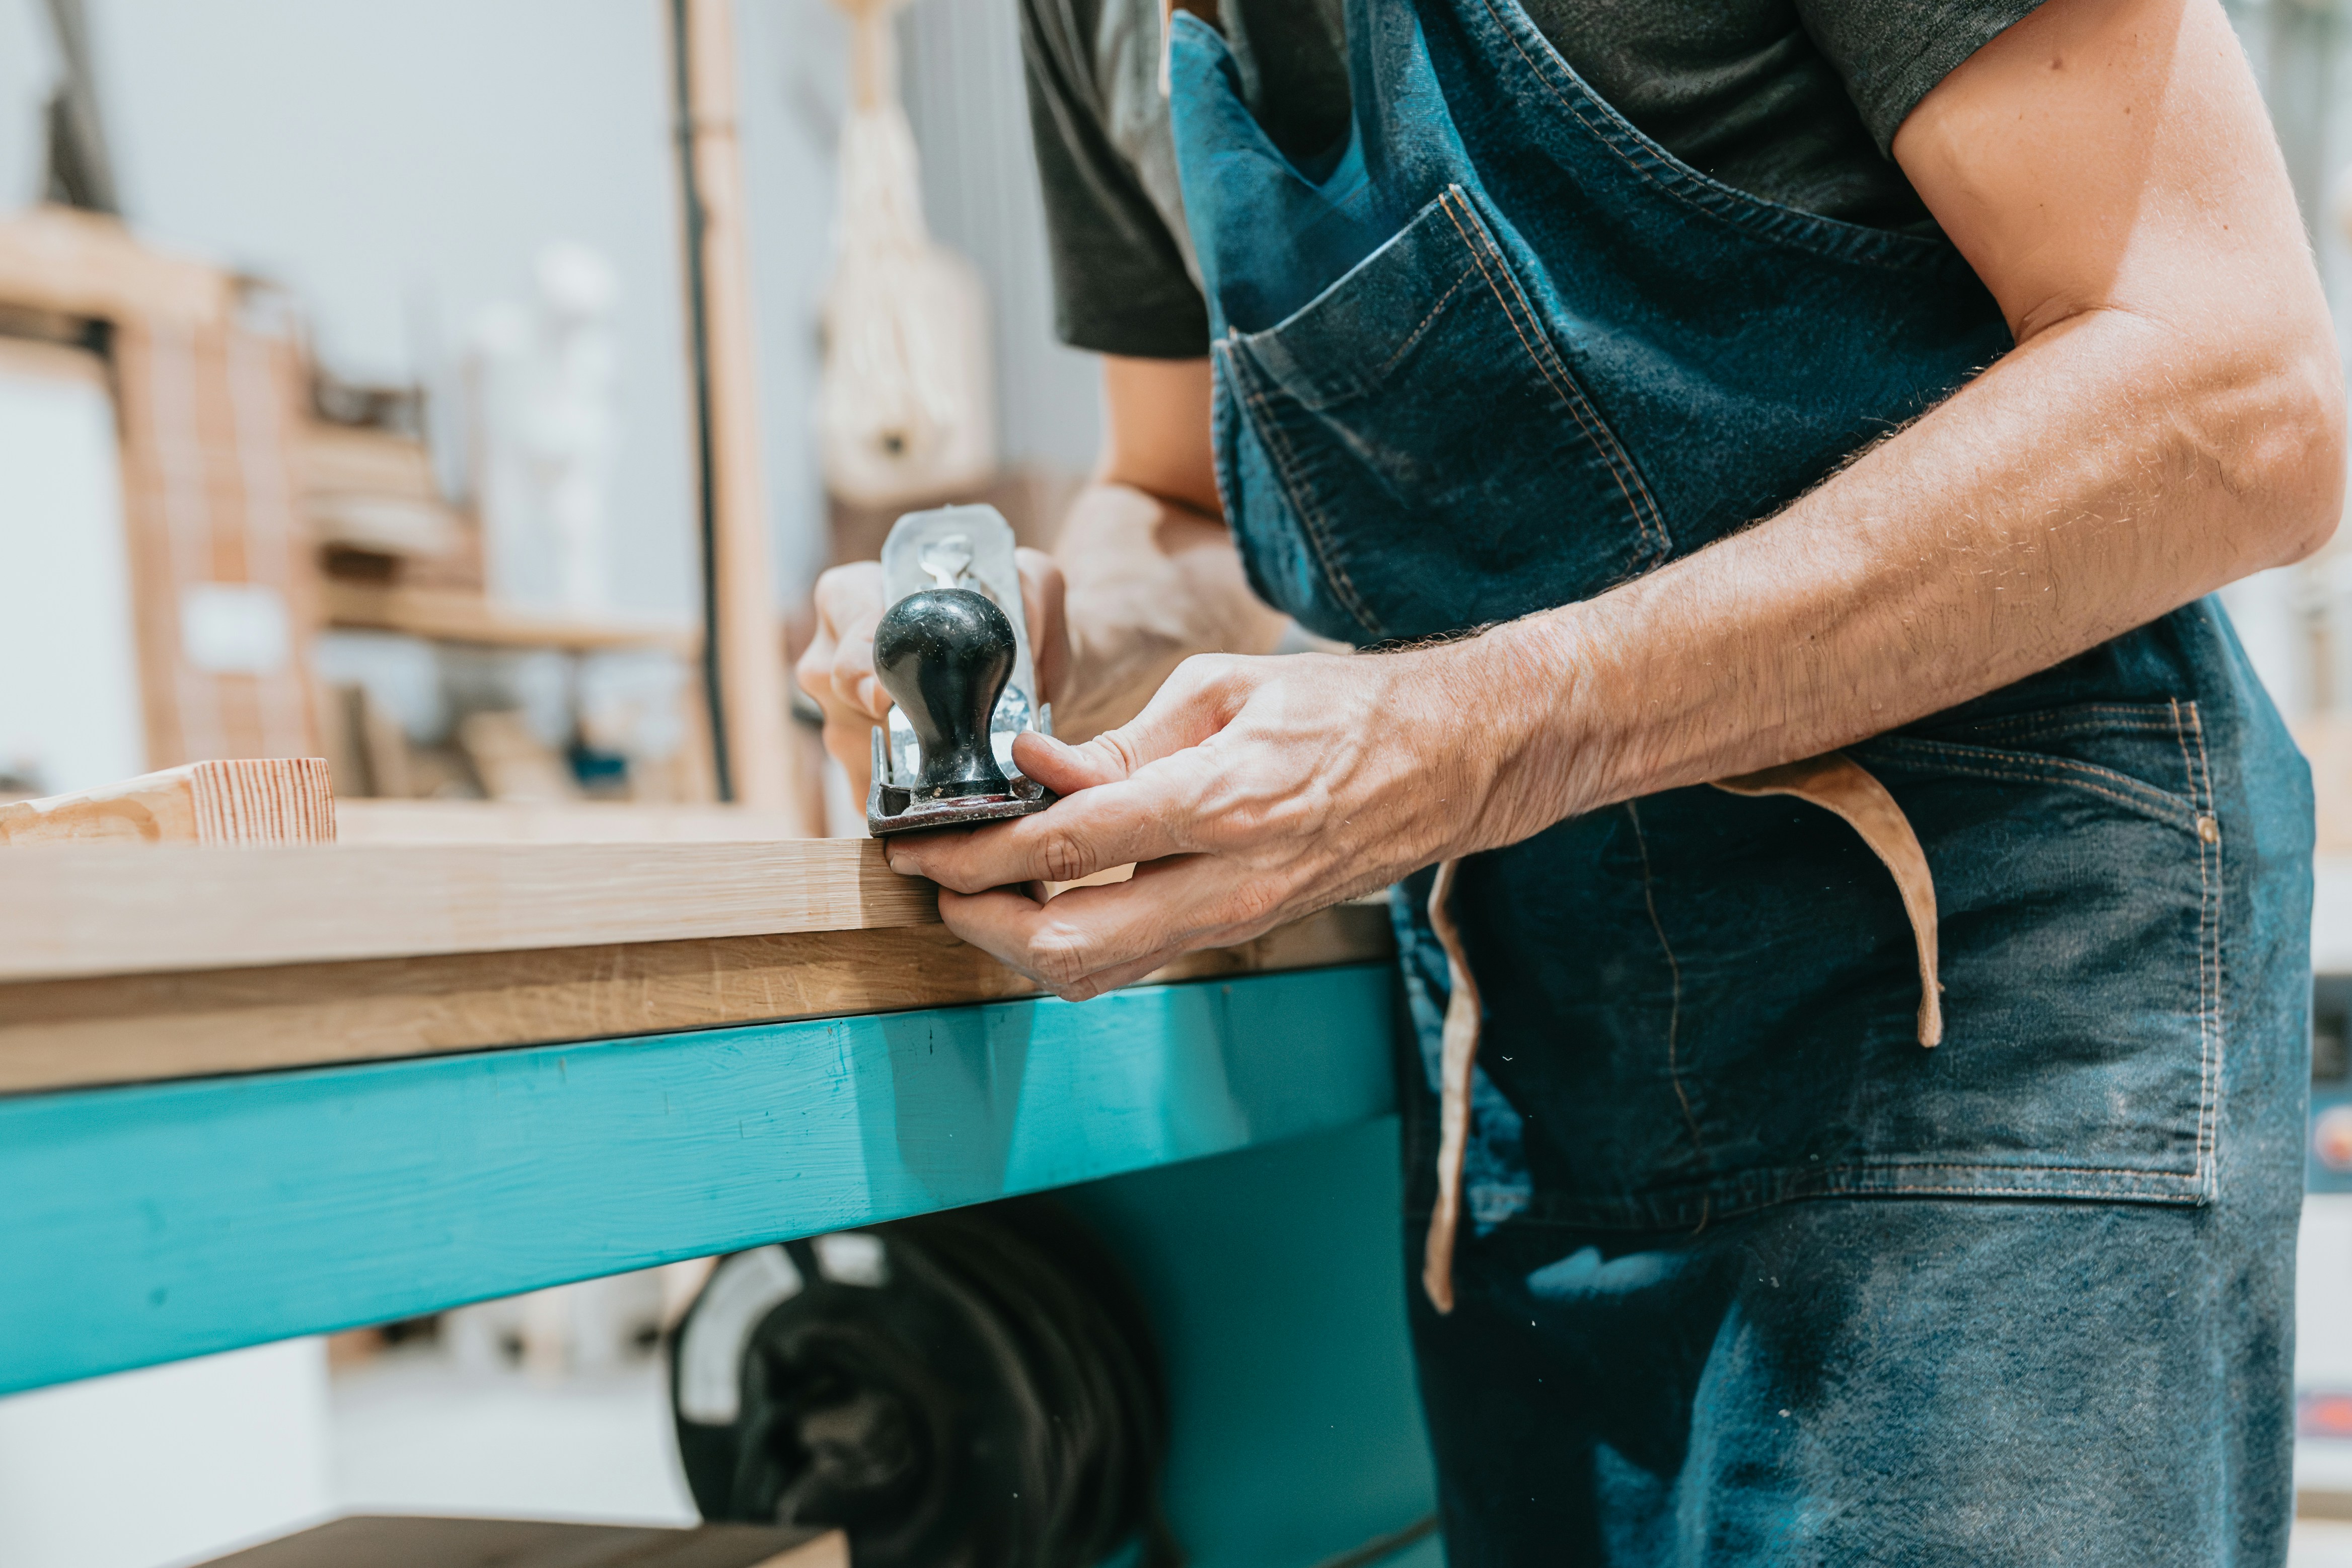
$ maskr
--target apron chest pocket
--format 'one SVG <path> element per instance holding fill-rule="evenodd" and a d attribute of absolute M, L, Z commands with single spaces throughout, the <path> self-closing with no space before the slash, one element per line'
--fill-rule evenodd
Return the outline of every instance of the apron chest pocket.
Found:
<path fill-rule="evenodd" d="M 1672 549 L 1664 521 L 1640 473 L 1589 400 L 1486 222 L 1460 187 L 1450 187 L 1404 228 L 1287 319 L 1262 332 L 1229 335 L 1215 351 L 1221 390 L 1264 459 L 1237 465 L 1221 452 L 1226 474 L 1268 474 L 1338 599 L 1368 640 L 1433 635 L 1587 598 L 1661 562 Z M 1248 544 L 1259 497 L 1225 497 Z"/>

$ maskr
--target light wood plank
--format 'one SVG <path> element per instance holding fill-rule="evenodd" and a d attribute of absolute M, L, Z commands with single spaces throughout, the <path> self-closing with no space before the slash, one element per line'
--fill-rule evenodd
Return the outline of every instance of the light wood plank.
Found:
<path fill-rule="evenodd" d="M 872 840 L 804 840 L 759 843 L 263 847 L 230 854 L 175 846 L 31 846 L 0 854 L 0 980 L 226 967 L 921 925 L 938 921 L 932 884 L 895 875 Z"/>
<path fill-rule="evenodd" d="M 320 758 L 209 760 L 149 774 L 97 789 L 0 805 L 0 845 L 143 842 L 215 845 L 325 844 L 336 841 L 336 810 L 326 762 Z"/>
<path fill-rule="evenodd" d="M 565 649 L 584 652 L 612 649 L 657 648 L 692 658 L 701 641 L 693 628 L 670 622 L 605 617 L 592 619 L 533 612 L 499 605 L 477 594 L 447 590 L 415 589 L 329 578 L 320 585 L 326 620 L 335 626 L 402 632 L 427 639 L 487 646 Z"/>
<path fill-rule="evenodd" d="M 116 218 L 46 204 L 0 221 L 0 303 L 76 316 L 116 320 L 140 319 L 192 327 L 217 325 L 228 317 L 232 294 L 230 276 L 216 267 L 150 249 L 138 242 Z"/>
<path fill-rule="evenodd" d="M 0 987 L 0 1092 L 218 1074 L 993 1001 L 1039 994 L 1034 984 L 936 926 L 850 932 L 827 932 L 25 983 Z M 1328 910 L 1238 946 L 1188 955 L 1142 983 L 1246 975 L 1383 960 L 1393 948 L 1384 909 L 1359 904 Z"/>
<path fill-rule="evenodd" d="M 698 411 L 704 423 L 711 536 L 706 571 L 710 574 L 716 624 L 712 630 L 732 799 L 764 810 L 801 810 L 792 790 L 793 747 L 803 743 L 786 719 L 782 640 L 771 570 L 769 501 L 763 473 L 744 179 L 738 121 L 738 72 L 742 67 L 733 38 L 733 0 L 685 0 L 679 10 L 687 103 L 681 107 L 695 210 L 688 214 L 689 265 L 697 281 L 688 297 L 690 327 L 698 336 L 707 376 Z"/>
<path fill-rule="evenodd" d="M 731 806 L 583 802 L 559 805 L 415 800 L 360 800 L 339 803 L 337 841 L 345 844 L 673 842 L 736 842 L 800 838 L 796 815 Z"/>

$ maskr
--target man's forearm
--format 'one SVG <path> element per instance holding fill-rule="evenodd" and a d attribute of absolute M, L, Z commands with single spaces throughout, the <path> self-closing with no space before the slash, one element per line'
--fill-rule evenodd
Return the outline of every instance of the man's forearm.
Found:
<path fill-rule="evenodd" d="M 1286 620 L 1251 594 L 1231 535 L 1222 520 L 1124 484 L 1097 480 L 1080 494 L 1055 553 L 1065 575 L 1072 667 L 1054 702 L 1056 733 L 1079 741 L 1131 718 L 1181 660 L 1196 653 L 1269 653 L 1283 633 Z"/>
<path fill-rule="evenodd" d="M 2330 344 L 2202 349 L 2164 326 L 2125 312 L 2092 311 L 2038 334 L 1947 402 L 1770 520 L 1598 599 L 1499 628 L 1466 668 L 1463 700 L 1520 706 L 1511 693 L 1538 693 L 1503 747 L 1475 846 L 1513 841 L 1562 817 L 1628 798 L 1812 756 L 1964 701 L 2060 662 L 2249 572 L 2300 558 L 2326 538 L 2341 504 L 2341 415 Z"/>

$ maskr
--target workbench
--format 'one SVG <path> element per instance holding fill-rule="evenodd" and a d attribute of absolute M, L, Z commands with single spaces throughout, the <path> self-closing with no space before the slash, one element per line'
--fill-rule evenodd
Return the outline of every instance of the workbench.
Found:
<path fill-rule="evenodd" d="M 1404 1347 L 1389 1043 L 1392 984 L 1384 911 L 1348 905 L 1236 949 L 1192 956 L 1144 984 L 1079 1005 L 1053 999 L 945 933 L 929 886 L 895 877 L 866 841 L 751 843 L 371 844 L 274 849 L 74 846 L 0 852 L 0 1392 L 426 1312 L 490 1297 L 1025 1192 L 1062 1188 L 1123 1256 L 1157 1310 L 1178 1411 L 1171 1508 L 1196 1563 L 1312 1561 L 1426 1514 L 1432 1491 Z"/>

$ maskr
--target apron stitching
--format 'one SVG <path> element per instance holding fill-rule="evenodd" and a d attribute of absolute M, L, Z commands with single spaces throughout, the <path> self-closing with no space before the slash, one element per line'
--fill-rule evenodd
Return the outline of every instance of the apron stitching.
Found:
<path fill-rule="evenodd" d="M 1712 1175 L 1713 1171 L 1681 1073 L 1678 1051 L 1682 983 L 1680 966 L 1656 910 L 1650 857 L 1635 803 L 1630 800 L 1623 803 L 1635 836 L 1643 867 L 1645 906 L 1669 967 L 1671 980 L 1671 998 L 1666 1039 L 1669 1079 L 1674 1086 L 1695 1153 L 1703 1169 Z"/>
<path fill-rule="evenodd" d="M 2121 803 L 2146 809 L 2160 804 L 2173 813 L 2186 810 L 2195 816 L 2197 808 L 2162 791 L 2112 771 L 2059 758 L 2034 758 L 2030 765 L 2005 768 L 1949 758 L 1938 758 L 1935 765 L 1943 770 L 1988 778 L 2060 784 L 2090 791 Z M 2137 786 L 2144 793 L 2123 791 L 2085 779 L 2067 776 L 2067 771 L 2088 772 L 2095 777 Z M 1886 738 L 1889 750 L 1906 745 L 1930 747 L 1937 743 Z"/>
<path fill-rule="evenodd" d="M 1612 432 L 1605 442 L 1596 430 L 1598 412 L 1588 413 L 1584 397 L 1562 364 L 1558 377 L 1538 350 L 1480 254 L 1482 247 L 1454 210 L 1452 200 L 1458 195 L 1466 207 L 1468 199 L 1452 185 L 1439 201 L 1500 306 L 1531 361 L 1579 424 L 1590 444 L 1610 469 L 1640 529 L 1649 556 L 1654 559 L 1671 549 L 1654 503 L 1636 470 L 1630 473 L 1631 462 L 1616 446 Z M 1521 291 L 1507 267 L 1502 270 L 1515 295 Z M 1534 314 L 1520 293 L 1520 302 L 1531 321 Z M 1641 498 L 1637 500 L 1633 491 L 1639 490 Z"/>
<path fill-rule="evenodd" d="M 1374 637 L 1386 637 L 1386 629 L 1362 600 L 1344 568 L 1334 559 L 1328 528 L 1316 507 L 1305 500 L 1287 438 L 1253 381 L 1253 372 L 1228 346 L 1219 345 L 1244 398 L 1258 415 L 1254 426 L 1270 437 L 1284 488 L 1307 531 L 1328 581 L 1360 624 Z"/>
<path fill-rule="evenodd" d="M 1910 272 L 1926 268 L 1906 265 L 1897 248 L 1887 242 L 1914 237 L 1842 225 L 1825 230 L 1822 225 L 1833 223 L 1793 209 L 1778 208 L 1726 187 L 1675 164 L 1664 162 L 1641 141 L 1631 141 L 1608 120 L 1598 121 L 1553 81 L 1552 63 L 1530 53 L 1490 0 L 1482 0 L 1490 18 L 1545 91 L 1640 180 L 1672 199 L 1708 215 L 1828 259 Z M 1910 250 L 1922 264 L 1934 265 L 1946 260 L 1941 250 L 1932 246 Z M 1837 246 L 1810 243 L 1804 236 L 1811 233 L 1843 242 Z"/>
<path fill-rule="evenodd" d="M 1474 257 L 1463 269 L 1444 294 L 1413 329 L 1404 341 L 1372 374 L 1375 382 L 1385 379 L 1391 370 L 1415 344 L 1464 286 L 1475 266 Z"/>
<path fill-rule="evenodd" d="M 2220 971 L 2218 891 L 2220 845 L 2198 834 L 2200 883 L 2200 922 L 2197 958 L 2200 993 L 2200 1090 L 2198 1160 L 2200 1180 L 2209 1197 L 2218 1196 L 2216 1101 L 2222 1045 L 2219 1012 Z M 2183 705 L 2175 700 L 2173 706 L 2190 790 L 2205 812 L 2211 811 L 2211 789 L 2200 716 L 2195 703 L 2187 704 L 2187 725 L 2179 725 Z M 2193 730 L 2197 743 L 2197 758 L 2191 763 L 2187 740 Z"/>

